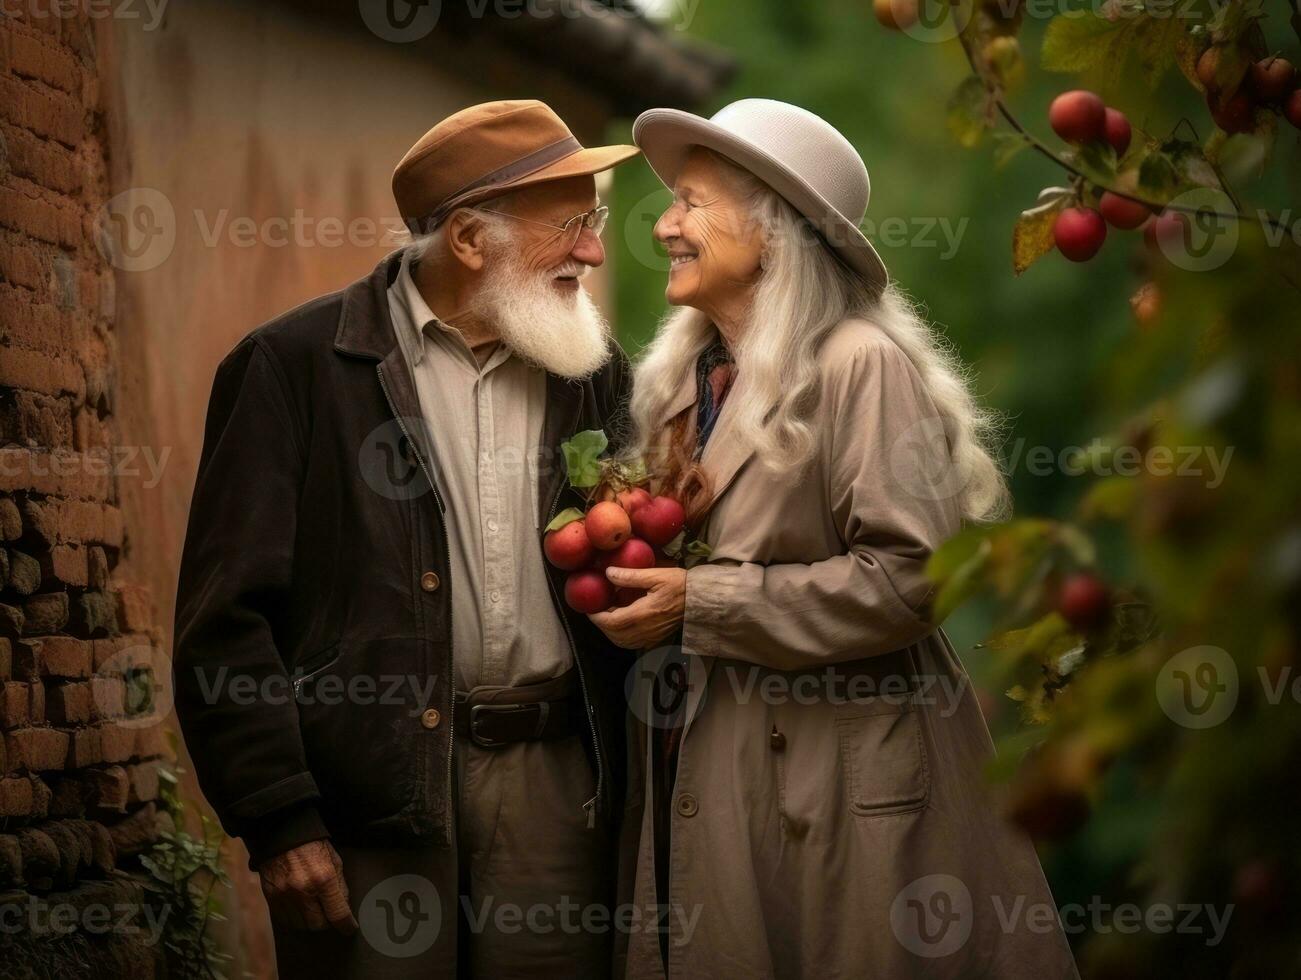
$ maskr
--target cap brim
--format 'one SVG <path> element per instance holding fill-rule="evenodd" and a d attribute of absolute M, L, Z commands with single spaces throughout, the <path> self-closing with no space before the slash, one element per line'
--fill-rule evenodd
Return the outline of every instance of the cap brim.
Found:
<path fill-rule="evenodd" d="M 641 153 L 638 147 L 630 145 L 611 145 L 580 149 L 541 169 L 509 182 L 486 188 L 463 203 L 470 204 L 513 191 L 550 181 L 567 178 L 593 175 L 609 169 Z"/>
<path fill-rule="evenodd" d="M 874 286 L 883 288 L 888 282 L 888 272 L 879 254 L 853 221 L 843 215 L 796 173 L 762 149 L 702 117 L 677 109 L 650 109 L 638 116 L 633 125 L 633 139 L 644 155 L 648 164 L 666 186 L 671 189 L 692 148 L 698 146 L 713 150 L 759 178 L 809 220 L 842 262 Z"/>

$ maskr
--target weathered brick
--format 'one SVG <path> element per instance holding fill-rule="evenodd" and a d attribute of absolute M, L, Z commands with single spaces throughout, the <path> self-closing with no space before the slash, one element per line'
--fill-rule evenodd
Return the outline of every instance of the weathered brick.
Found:
<path fill-rule="evenodd" d="M 12 834 L 2 834 L 0 838 L 0 888 L 10 888 L 23 883 L 22 855 L 17 837 Z"/>
<path fill-rule="evenodd" d="M 32 781 L 25 776 L 6 776 L 0 780 L 0 817 L 23 817 L 28 816 L 32 813 L 33 797 Z"/>
<path fill-rule="evenodd" d="M 65 94 L 49 89 L 40 89 L 31 83 L 25 83 L 16 78 L 0 76 L 0 113 L 13 124 L 47 138 L 52 138 L 69 147 L 76 147 L 86 135 L 86 113 L 78 101 Z"/>
<path fill-rule="evenodd" d="M 89 723 L 92 719 L 92 695 L 90 683 L 82 681 L 50 685 L 46 693 L 46 717 L 52 724 L 69 726 Z"/>
<path fill-rule="evenodd" d="M 54 781 L 50 786 L 52 794 L 49 809 L 50 815 L 60 817 L 83 817 L 86 811 L 89 788 L 84 778 L 68 776 Z"/>
<path fill-rule="evenodd" d="M 29 390 L 53 396 L 70 395 L 80 400 L 85 396 L 85 377 L 79 365 L 72 361 L 52 357 L 43 353 L 10 347 L 0 347 L 0 384 Z M 0 187 L 0 208 L 3 207 L 3 189 Z"/>
<path fill-rule="evenodd" d="M 109 763 L 121 763 L 129 761 L 133 755 L 135 744 L 135 728 L 119 725 L 109 722 L 98 725 L 103 761 Z"/>
<path fill-rule="evenodd" d="M 5 637 L 0 637 L 0 680 L 8 680 L 12 675 L 12 650 L 11 641 Z"/>
<path fill-rule="evenodd" d="M 10 33 L 9 57 L 11 70 L 17 75 L 37 79 L 65 92 L 80 94 L 81 82 L 81 72 L 77 60 L 65 49 L 34 32 L 14 30 Z"/>
<path fill-rule="evenodd" d="M 43 139 L 15 126 L 3 125 L 0 129 L 0 137 L 7 146 L 9 164 L 13 172 L 64 194 L 76 194 L 82 186 L 81 170 L 72 151 L 56 143 Z M 17 278 L 6 275 L 6 277 L 30 287 L 34 284 L 27 277 Z"/>
<path fill-rule="evenodd" d="M 72 601 L 68 623 L 70 631 L 86 637 L 101 637 L 117 633 L 119 620 L 118 610 L 113 594 L 104 592 L 83 592 Z"/>
<path fill-rule="evenodd" d="M 148 630 L 152 624 L 151 598 L 148 590 L 142 586 L 130 584 L 121 587 L 118 592 L 118 623 L 122 632 L 128 633 Z"/>
<path fill-rule="evenodd" d="M 96 727 L 80 728 L 71 733 L 67 759 L 67 769 L 80 769 L 103 761 L 100 729 Z"/>
<path fill-rule="evenodd" d="M 23 631 L 26 636 L 59 632 L 69 623 L 69 602 L 67 593 L 58 592 L 38 595 L 27 598 L 23 605 L 25 620 Z"/>
<path fill-rule="evenodd" d="M 28 773 L 29 778 L 32 784 L 33 803 L 31 817 L 36 818 L 43 818 L 48 816 L 52 795 L 51 791 L 47 783 L 34 773 Z"/>
<path fill-rule="evenodd" d="M 38 301 L 30 290 L 0 283 L 0 339 L 8 346 L 57 355 L 63 355 L 80 349 L 92 334 L 92 320 L 84 314 L 64 309 L 52 303 Z M 52 268 L 62 267 L 62 263 L 54 262 Z M 42 292 L 48 288 L 47 283 L 41 283 Z M 48 278 L 56 278 L 52 271 Z"/>
<path fill-rule="evenodd" d="M 10 768 L 25 768 L 32 771 L 63 769 L 68 752 L 69 734 L 52 728 L 28 727 L 9 731 L 5 737 Z"/>
<path fill-rule="evenodd" d="M 57 582 L 70 587 L 85 588 L 88 583 L 88 573 L 87 552 L 85 548 L 72 545 L 57 545 L 49 551 L 41 553 L 39 567 L 43 580 L 53 583 Z"/>
<path fill-rule="evenodd" d="M 121 718 L 125 711 L 126 684 L 121 676 L 96 677 L 89 681 L 90 707 L 94 720 L 108 720 Z"/>
<path fill-rule="evenodd" d="M 171 753 L 171 748 L 168 742 L 166 727 L 161 723 L 136 728 L 136 740 L 134 750 L 134 757 L 145 759 L 158 756 L 169 757 Z"/>
<path fill-rule="evenodd" d="M 158 837 L 160 831 L 170 823 L 165 814 L 160 814 L 154 803 L 148 803 L 120 821 L 113 824 L 108 828 L 116 850 L 119 856 L 132 856 L 148 848 Z"/>
<path fill-rule="evenodd" d="M 24 553 L 9 549 L 9 572 L 8 583 L 9 587 L 21 595 L 31 595 L 37 592 L 40 588 L 42 581 L 41 563 L 36 559 Z"/>
<path fill-rule="evenodd" d="M 90 769 L 84 774 L 91 791 L 89 799 L 97 809 L 125 812 L 131 792 L 131 780 L 127 769 L 119 765 L 114 765 L 103 768 Z"/>
<path fill-rule="evenodd" d="M 102 501 L 107 499 L 111 490 L 110 467 L 107 460 L 65 450 L 48 451 L 7 446 L 0 449 L 0 493 L 28 491 L 49 496 L 70 497 L 86 501 Z"/>
<path fill-rule="evenodd" d="M 22 534 L 22 519 L 17 505 L 11 497 L 2 497 L 0 501 L 0 539 L 8 541 L 17 540 Z"/>
<path fill-rule="evenodd" d="M 83 679 L 90 676 L 93 658 L 93 647 L 90 642 L 62 635 L 38 636 L 18 641 L 16 662 L 24 672 L 34 673 L 41 676 L 71 679 Z"/>
<path fill-rule="evenodd" d="M 0 440 L 31 447 L 73 447 L 75 439 L 72 409 L 67 401 L 31 392 L 15 390 L 10 397 L 0 401 Z"/>
<path fill-rule="evenodd" d="M 19 841 L 24 869 L 24 875 L 29 885 L 41 890 L 46 890 L 51 887 L 53 876 L 57 873 L 59 866 L 59 855 L 57 847 L 51 838 L 38 828 L 21 828 L 15 833 Z"/>
<path fill-rule="evenodd" d="M 98 545 L 94 545 L 86 547 L 87 576 L 87 586 L 94 590 L 103 590 L 108 586 L 110 569 L 105 549 Z"/>
<path fill-rule="evenodd" d="M 19 681 L 9 681 L 4 683 L 0 693 L 0 727 L 7 730 L 30 724 L 30 684 Z"/>
<path fill-rule="evenodd" d="M 120 674 L 126 670 L 148 667 L 156 663 L 160 655 L 156 653 L 153 643 L 149 635 L 144 633 L 132 633 L 92 640 L 94 669 L 96 673 Z"/>
<path fill-rule="evenodd" d="M 23 631 L 25 624 L 25 615 L 23 610 L 8 604 L 0 603 L 0 631 L 9 635 L 18 635 Z"/>
<path fill-rule="evenodd" d="M 21 505 L 22 515 L 29 532 L 44 544 L 51 547 L 58 544 L 92 542 L 117 548 L 123 544 L 123 524 L 121 511 L 113 506 L 83 501 L 53 499 L 43 500 L 27 499 Z"/>
<path fill-rule="evenodd" d="M 46 720 L 46 685 L 40 678 L 29 681 L 30 697 L 30 704 L 29 711 L 30 723 L 34 725 L 44 724 Z"/>

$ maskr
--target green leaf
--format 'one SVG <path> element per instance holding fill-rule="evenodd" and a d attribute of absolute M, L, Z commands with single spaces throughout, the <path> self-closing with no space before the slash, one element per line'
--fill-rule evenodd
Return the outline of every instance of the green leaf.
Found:
<path fill-rule="evenodd" d="M 1118 162 L 1115 150 L 1110 144 L 1092 143 L 1080 147 L 1071 155 L 1079 168 L 1092 183 L 1106 187 L 1111 187 L 1115 183 Z"/>
<path fill-rule="evenodd" d="M 712 555 L 712 548 L 702 540 L 696 539 L 690 542 L 686 547 L 686 554 L 691 556 L 708 557 Z"/>
<path fill-rule="evenodd" d="M 933 621 L 937 623 L 943 622 L 954 610 L 978 591 L 983 583 L 981 575 L 988 563 L 992 548 L 988 539 L 982 541 L 973 554 L 944 581 L 936 595 L 933 605 Z"/>
<path fill-rule="evenodd" d="M 585 515 L 582 511 L 577 508 L 567 508 L 556 515 L 556 516 L 545 528 L 546 532 L 551 532 L 559 529 L 574 521 L 583 519 Z"/>
<path fill-rule="evenodd" d="M 978 76 L 970 75 L 960 85 L 950 98 L 947 109 L 947 126 L 959 144 L 967 148 L 973 148 L 979 144 L 986 130 L 990 128 L 992 121 L 990 96 L 984 84 Z"/>
<path fill-rule="evenodd" d="M 601 478 L 600 456 L 608 446 L 608 438 L 602 430 L 588 430 L 577 434 L 561 446 L 565 461 L 570 483 L 576 488 L 589 488 L 597 485 Z"/>
<path fill-rule="evenodd" d="M 647 482 L 649 476 L 645 460 L 641 456 L 635 459 L 622 462 L 616 465 L 616 471 L 619 477 L 630 486 L 638 486 Z"/>
<path fill-rule="evenodd" d="M 1187 32 L 1186 18 L 1172 15 L 1169 9 L 1157 11 L 1158 16 L 1147 14 L 1140 0 L 1114 0 L 1099 11 L 1082 11 L 1059 15 L 1052 20 L 1045 34 L 1041 52 L 1041 65 L 1045 70 L 1074 73 L 1103 68 L 1110 73 L 1117 73 L 1121 66 L 1132 59 L 1140 65 L 1149 83 L 1157 81 L 1175 64 L 1178 40 Z"/>
<path fill-rule="evenodd" d="M 1030 146 L 1029 142 L 1017 133 L 995 132 L 993 136 L 994 146 L 994 163 L 997 168 L 1003 168 Z"/>
<path fill-rule="evenodd" d="M 672 540 L 661 549 L 667 557 L 676 559 L 681 557 L 685 540 L 685 530 L 679 532 Z"/>

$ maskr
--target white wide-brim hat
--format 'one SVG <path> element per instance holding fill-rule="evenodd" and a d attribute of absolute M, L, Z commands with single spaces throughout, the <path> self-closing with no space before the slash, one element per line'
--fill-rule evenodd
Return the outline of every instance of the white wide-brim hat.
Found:
<path fill-rule="evenodd" d="M 888 273 L 878 253 L 858 227 L 865 217 L 870 194 L 870 181 L 866 167 L 852 144 L 834 127 L 814 113 L 781 101 L 755 98 L 730 103 L 708 119 L 684 111 L 665 108 L 649 109 L 638 116 L 633 127 L 633 139 L 660 180 L 671 189 L 691 149 L 698 146 L 713 150 L 763 181 L 804 216 L 845 264 L 879 289 L 888 282 Z"/>

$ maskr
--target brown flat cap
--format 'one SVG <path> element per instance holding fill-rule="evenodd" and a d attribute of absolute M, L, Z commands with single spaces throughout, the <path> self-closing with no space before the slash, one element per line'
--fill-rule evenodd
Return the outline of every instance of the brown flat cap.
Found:
<path fill-rule="evenodd" d="M 535 99 L 488 102 L 464 109 L 436 124 L 404 156 L 393 173 L 393 192 L 401 215 L 414 233 L 431 231 L 455 208 L 471 205 L 506 192 L 557 179 L 595 174 L 610 168 L 640 152 L 636 146 L 624 145 L 584 148 L 552 108 Z"/>

